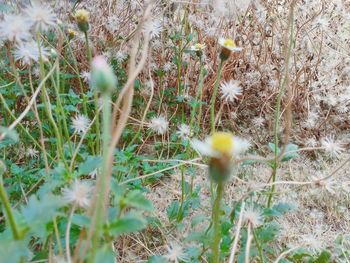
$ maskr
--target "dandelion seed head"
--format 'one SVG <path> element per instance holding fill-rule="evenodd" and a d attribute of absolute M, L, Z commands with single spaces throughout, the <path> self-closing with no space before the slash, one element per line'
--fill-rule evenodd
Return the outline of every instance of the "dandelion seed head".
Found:
<path fill-rule="evenodd" d="M 155 132 L 159 135 L 162 135 L 166 133 L 168 129 L 169 123 L 165 117 L 163 116 L 159 116 L 157 117 L 153 117 L 150 122 L 149 124 L 149 128 Z"/>
<path fill-rule="evenodd" d="M 243 212 L 243 220 L 246 224 L 250 224 L 254 227 L 257 227 L 263 224 L 263 215 L 261 211 L 257 208 L 256 208 L 252 205 L 250 205 L 245 208 Z"/>
<path fill-rule="evenodd" d="M 77 206 L 82 208 L 86 208 L 90 206 L 91 196 L 93 188 L 91 184 L 87 181 L 83 181 L 75 180 L 70 187 L 66 188 L 65 187 L 62 191 L 63 199 L 68 203 L 72 203 Z"/>
<path fill-rule="evenodd" d="M 86 133 L 90 124 L 90 120 L 88 117 L 79 114 L 71 119 L 72 121 L 71 127 L 73 128 L 75 133 Z"/>
<path fill-rule="evenodd" d="M 57 21 L 57 18 L 53 11 L 49 5 L 39 5 L 38 3 L 34 2 L 32 3 L 33 4 L 26 7 L 25 12 L 28 18 L 29 23 L 33 24 L 35 29 L 41 31 L 46 31 L 51 27 L 55 26 Z"/>
<path fill-rule="evenodd" d="M 165 255 L 164 256 L 168 261 L 176 263 L 185 262 L 190 262 L 190 259 L 186 254 L 181 246 L 175 243 L 170 243 L 170 244 L 166 246 L 168 253 Z"/>
<path fill-rule="evenodd" d="M 16 61 L 21 61 L 22 64 L 28 65 L 32 63 L 33 62 L 39 62 L 40 57 L 40 55 L 43 60 L 43 61 L 47 61 L 49 56 L 49 51 L 44 47 L 40 44 L 38 47 L 38 43 L 32 40 L 28 42 L 21 42 L 17 44 L 15 49 L 14 52 L 14 57 Z M 39 49 L 40 47 L 40 51 L 39 53 Z"/>
<path fill-rule="evenodd" d="M 335 140 L 333 136 L 328 137 L 324 138 L 321 141 L 321 145 L 327 154 L 331 157 L 339 158 L 340 154 L 345 150 L 342 143 Z"/>
<path fill-rule="evenodd" d="M 30 30 L 31 24 L 27 22 L 23 16 L 21 15 L 9 14 L 5 14 L 3 19 L 0 23 L 0 38 L 5 40 L 21 42 L 22 41 L 29 39 L 31 36 Z"/>
<path fill-rule="evenodd" d="M 240 86 L 240 82 L 235 80 L 230 80 L 229 82 L 225 82 L 221 84 L 220 88 L 222 96 L 222 99 L 224 99 L 227 101 L 233 102 L 234 100 L 238 99 L 238 96 L 242 95 L 242 90 Z"/>
<path fill-rule="evenodd" d="M 180 138 L 185 139 L 189 139 L 187 138 L 191 137 L 191 131 L 189 126 L 185 124 L 181 124 L 178 128 L 178 131 L 176 133 Z"/>

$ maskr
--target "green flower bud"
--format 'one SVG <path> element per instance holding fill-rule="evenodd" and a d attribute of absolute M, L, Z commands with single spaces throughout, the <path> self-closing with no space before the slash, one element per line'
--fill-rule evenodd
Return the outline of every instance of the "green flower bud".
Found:
<path fill-rule="evenodd" d="M 115 89 L 117 84 L 117 80 L 115 75 L 112 69 L 108 64 L 106 60 L 103 56 L 98 56 L 93 59 L 92 63 L 91 80 L 90 84 L 92 89 L 97 89 L 102 92 L 111 92 Z"/>

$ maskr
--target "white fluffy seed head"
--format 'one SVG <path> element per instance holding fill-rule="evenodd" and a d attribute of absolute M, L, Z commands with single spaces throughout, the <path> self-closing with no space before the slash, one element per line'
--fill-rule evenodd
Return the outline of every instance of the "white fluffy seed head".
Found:
<path fill-rule="evenodd" d="M 333 136 L 329 136 L 331 137 L 326 137 L 321 140 L 321 145 L 325 151 L 331 158 L 336 157 L 334 158 L 339 158 L 340 154 L 345 150 L 342 143 L 335 140 Z"/>
<path fill-rule="evenodd" d="M 89 207 L 93 188 L 91 184 L 87 181 L 83 181 L 75 180 L 70 187 L 64 188 L 62 191 L 63 198 L 67 203 L 71 203 L 76 206 L 83 208 L 85 208 Z"/>
<path fill-rule="evenodd" d="M 169 123 L 165 117 L 163 116 L 157 116 L 159 117 L 154 117 L 152 118 L 150 123 L 149 124 L 149 128 L 155 132 L 160 135 L 162 135 L 166 133 L 168 129 Z"/>
<path fill-rule="evenodd" d="M 71 126 L 74 130 L 75 133 L 83 133 L 87 132 L 88 128 L 90 124 L 90 120 L 88 117 L 79 114 L 79 115 L 76 116 L 72 118 L 72 122 Z"/>
<path fill-rule="evenodd" d="M 222 96 L 222 99 L 232 102 L 237 99 L 239 98 L 237 97 L 242 95 L 242 90 L 240 86 L 240 82 L 236 80 L 231 80 L 228 82 L 223 82 L 220 87 L 221 92 Z"/>

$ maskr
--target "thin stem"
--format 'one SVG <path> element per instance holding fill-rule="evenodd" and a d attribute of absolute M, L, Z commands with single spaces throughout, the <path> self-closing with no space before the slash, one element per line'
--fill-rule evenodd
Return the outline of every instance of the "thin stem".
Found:
<path fill-rule="evenodd" d="M 246 247 L 245 254 L 245 263 L 250 263 L 249 260 L 250 250 L 251 242 L 253 238 L 251 234 L 251 225 L 250 223 L 248 224 L 247 237 Z"/>
<path fill-rule="evenodd" d="M 66 231 L 66 252 L 67 262 L 70 263 L 72 262 L 71 258 L 70 247 L 70 231 L 72 219 L 73 216 L 75 211 L 75 205 L 72 206 L 71 212 L 68 219 Z"/>
<path fill-rule="evenodd" d="M 95 143 L 96 141 L 96 154 L 99 154 L 100 152 L 100 121 L 98 113 L 99 103 L 99 99 L 97 91 L 95 89 L 94 94 L 94 105 L 96 110 L 95 115 L 96 113 L 95 130 L 96 138 Z M 86 45 L 87 55 L 89 63 L 90 65 L 92 61 L 92 54 L 89 42 L 88 34 L 86 30 L 84 33 Z"/>
<path fill-rule="evenodd" d="M 213 92 L 211 99 L 211 109 L 210 113 L 211 119 L 211 132 L 214 133 L 215 131 L 215 104 L 218 91 L 219 84 L 221 79 L 222 71 L 224 60 L 220 60 L 220 63 L 218 68 L 217 77 L 214 85 Z"/>
<path fill-rule="evenodd" d="M 179 210 L 177 218 L 177 222 L 180 222 L 182 220 L 183 214 L 183 208 L 185 197 L 185 183 L 184 170 L 184 166 L 181 166 L 181 201 Z"/>
<path fill-rule="evenodd" d="M 263 252 L 259 242 L 259 240 L 253 227 L 252 230 L 252 231 L 254 239 L 255 242 L 259 253 L 260 261 L 261 263 L 265 263 L 264 262 Z"/>
<path fill-rule="evenodd" d="M 204 69 L 202 61 L 202 56 L 200 56 L 200 68 L 199 81 L 198 88 L 196 94 L 195 100 L 195 104 L 193 108 L 191 113 L 190 130 L 191 132 L 193 129 L 193 123 L 196 117 L 197 109 L 199 108 L 199 113 L 197 117 L 198 122 L 197 123 L 197 127 L 196 131 L 199 130 L 201 120 L 202 110 L 202 101 L 203 93 L 204 73 Z M 198 106 L 199 103 L 199 107 Z"/>
<path fill-rule="evenodd" d="M 224 182 L 220 181 L 219 181 L 217 185 L 216 197 L 213 206 L 212 218 L 214 234 L 213 238 L 212 249 L 212 263 L 219 263 L 220 261 L 220 243 L 221 239 L 220 222 L 221 202 L 223 194 L 224 188 Z"/>
<path fill-rule="evenodd" d="M 10 203 L 5 190 L 3 183 L 2 175 L 0 175 L 0 199 L 3 204 L 6 215 L 6 217 L 9 223 L 12 233 L 13 237 L 15 240 L 19 240 L 20 239 L 20 235 L 14 216 L 11 208 Z"/>
<path fill-rule="evenodd" d="M 112 97 L 108 93 L 103 95 L 103 142 L 103 166 L 99 175 L 98 187 L 96 191 L 97 197 L 95 208 L 94 221 L 94 231 L 92 241 L 92 249 L 91 256 L 89 262 L 93 262 L 97 251 L 100 238 L 100 234 L 102 229 L 103 221 L 105 213 L 105 201 L 106 195 L 107 179 L 109 156 L 109 149 L 111 137 L 111 120 L 110 122 L 111 114 L 111 103 L 110 98 Z"/>
<path fill-rule="evenodd" d="M 288 27 L 290 31 L 288 31 L 289 37 L 289 41 L 285 57 L 286 57 L 285 68 L 285 75 L 281 85 L 280 91 L 276 101 L 276 107 L 274 119 L 274 146 L 275 144 L 274 154 L 275 158 L 272 173 L 272 182 L 276 181 L 278 165 L 279 165 L 279 155 L 278 150 L 279 138 L 278 140 L 279 121 L 281 104 L 285 91 L 286 87 L 289 82 L 289 64 L 293 42 L 293 30 L 294 26 L 293 21 L 294 1 L 293 1 L 290 8 Z M 270 208 L 275 189 L 275 186 L 273 185 L 270 192 L 268 199 L 268 204 L 266 205 Z"/>
<path fill-rule="evenodd" d="M 241 206 L 239 219 L 236 227 L 237 227 L 235 236 L 232 247 L 230 256 L 229 263 L 234 263 L 235 256 L 237 245 L 239 240 L 239 236 L 242 224 L 244 211 L 245 205 L 245 204 L 246 203 L 242 202 Z"/>

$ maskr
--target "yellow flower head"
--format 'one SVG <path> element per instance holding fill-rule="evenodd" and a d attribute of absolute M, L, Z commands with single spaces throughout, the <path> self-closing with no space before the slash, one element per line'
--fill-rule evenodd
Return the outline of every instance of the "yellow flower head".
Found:
<path fill-rule="evenodd" d="M 89 18 L 90 14 L 87 10 L 81 9 L 80 9 L 75 12 L 75 18 L 78 23 L 85 23 L 89 22 Z"/>
<path fill-rule="evenodd" d="M 219 40 L 219 44 L 222 46 L 221 55 L 220 53 L 220 58 L 224 60 L 228 59 L 229 55 L 230 57 L 231 52 L 235 52 L 240 51 L 243 49 L 238 47 L 237 48 L 235 41 L 231 39 L 220 38 Z"/>
<path fill-rule="evenodd" d="M 205 47 L 205 45 L 203 44 L 197 43 L 194 45 L 195 49 L 200 50 L 204 49 Z"/>
<path fill-rule="evenodd" d="M 213 150 L 225 155 L 231 155 L 234 145 L 233 138 L 232 134 L 231 134 L 227 132 L 215 132 L 211 137 L 211 143 Z"/>
<path fill-rule="evenodd" d="M 67 30 L 68 37 L 71 39 L 74 38 L 77 34 L 78 33 L 74 30 L 70 28 Z"/>
<path fill-rule="evenodd" d="M 81 9 L 80 9 L 76 11 L 74 16 L 76 21 L 79 28 L 82 32 L 87 32 L 89 28 L 89 18 L 90 14 L 87 10 Z"/>
<path fill-rule="evenodd" d="M 223 43 L 223 47 L 224 46 L 228 48 L 236 48 L 236 44 L 235 44 L 234 40 L 230 39 L 225 39 Z"/>

